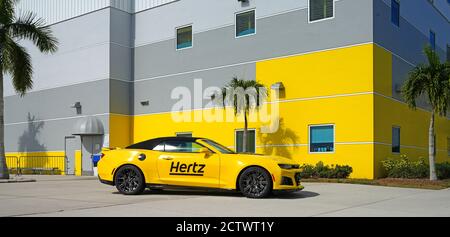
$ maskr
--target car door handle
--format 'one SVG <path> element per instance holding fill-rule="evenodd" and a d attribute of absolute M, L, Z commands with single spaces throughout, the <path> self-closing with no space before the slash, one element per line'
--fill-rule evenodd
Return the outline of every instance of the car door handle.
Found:
<path fill-rule="evenodd" d="M 167 160 L 172 160 L 175 158 L 168 156 L 161 156 L 160 159 Z"/>

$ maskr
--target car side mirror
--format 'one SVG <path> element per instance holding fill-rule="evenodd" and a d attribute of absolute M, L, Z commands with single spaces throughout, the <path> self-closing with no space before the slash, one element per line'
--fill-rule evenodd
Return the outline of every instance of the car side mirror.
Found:
<path fill-rule="evenodd" d="M 199 149 L 199 153 L 201 153 L 205 154 L 205 157 L 208 157 L 212 155 L 212 152 L 207 148 L 204 147 Z"/>

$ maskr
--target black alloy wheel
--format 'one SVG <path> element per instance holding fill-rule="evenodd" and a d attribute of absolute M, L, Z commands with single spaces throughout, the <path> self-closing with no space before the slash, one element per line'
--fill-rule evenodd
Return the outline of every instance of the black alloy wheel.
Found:
<path fill-rule="evenodd" d="M 264 198 L 268 197 L 271 193 L 273 184 L 269 173 L 265 170 L 261 168 L 257 167 L 252 167 L 245 170 L 241 175 L 239 179 L 239 184 L 240 190 L 243 194 L 245 196 L 249 198 Z"/>
<path fill-rule="evenodd" d="M 145 189 L 145 181 L 143 175 L 139 169 L 134 166 L 128 165 L 122 167 L 117 171 L 115 179 L 115 184 L 118 191 L 123 194 L 128 195 L 137 195 L 143 193 Z"/>

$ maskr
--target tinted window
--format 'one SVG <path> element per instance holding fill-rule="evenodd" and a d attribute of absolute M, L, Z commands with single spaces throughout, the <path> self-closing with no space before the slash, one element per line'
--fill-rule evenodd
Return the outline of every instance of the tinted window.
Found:
<path fill-rule="evenodd" d="M 153 140 L 150 140 L 135 144 L 134 144 L 130 146 L 126 148 L 128 149 L 139 149 L 148 150 L 152 150 L 158 145 L 161 143 L 161 140 L 157 139 Z"/>
<path fill-rule="evenodd" d="M 310 152 L 313 153 L 319 153 L 334 152 L 334 126 L 330 125 L 331 126 L 314 126 L 310 127 Z"/>
<path fill-rule="evenodd" d="M 447 46 L 447 61 L 450 62 L 450 44 L 448 45 Z"/>
<path fill-rule="evenodd" d="M 180 49 L 192 47 L 192 26 L 187 26 L 189 27 L 185 27 L 177 29 L 177 49 Z"/>
<path fill-rule="evenodd" d="M 192 134 L 193 133 L 177 133 L 176 136 L 179 137 L 193 137 Z"/>
<path fill-rule="evenodd" d="M 450 137 L 448 137 L 447 140 L 447 146 L 448 156 L 450 156 Z"/>
<path fill-rule="evenodd" d="M 391 0 L 391 21 L 394 25 L 399 26 L 400 24 L 400 4 L 398 0 Z"/>
<path fill-rule="evenodd" d="M 256 134 L 254 130 L 249 130 L 247 134 L 247 152 L 250 153 L 255 153 L 256 151 L 255 143 L 256 139 Z M 242 131 L 236 131 L 236 153 L 237 151 L 239 153 L 244 152 L 243 146 L 244 142 L 243 134 L 245 133 Z"/>
<path fill-rule="evenodd" d="M 153 148 L 154 151 L 164 151 L 164 143 L 162 143 L 158 145 Z"/>
<path fill-rule="evenodd" d="M 191 153 L 198 153 L 201 148 L 203 148 L 204 147 L 199 144 L 194 142 L 184 141 L 178 141 L 172 140 L 174 141 L 166 141 L 164 144 L 164 151 L 167 152 L 172 152 Z"/>
<path fill-rule="evenodd" d="M 392 130 L 392 152 L 395 153 L 400 153 L 400 128 L 398 127 L 393 127 Z"/>
<path fill-rule="evenodd" d="M 249 12 L 241 13 L 236 15 L 236 37 L 237 37 L 248 35 L 255 34 L 256 31 L 255 26 L 255 11 L 251 11 Z"/>
<path fill-rule="evenodd" d="M 436 48 L 436 36 L 434 32 L 432 31 L 430 31 L 430 40 L 429 38 L 431 47 L 434 51 Z"/>
<path fill-rule="evenodd" d="M 204 142 L 218 150 L 222 153 L 225 154 L 234 154 L 234 152 L 226 147 L 213 141 L 209 140 L 205 140 L 207 139 L 201 141 L 203 141 Z"/>
<path fill-rule="evenodd" d="M 310 21 L 316 21 L 328 18 L 332 18 L 334 13 L 334 0 L 309 0 L 309 13 Z"/>

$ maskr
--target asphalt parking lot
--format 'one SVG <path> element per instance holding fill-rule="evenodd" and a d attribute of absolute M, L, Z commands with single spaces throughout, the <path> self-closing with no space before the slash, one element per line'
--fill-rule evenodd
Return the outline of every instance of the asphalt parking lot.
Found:
<path fill-rule="evenodd" d="M 305 184 L 305 190 L 301 192 L 276 195 L 268 199 L 258 200 L 247 199 L 236 193 L 204 191 L 161 191 L 155 192 L 149 191 L 139 196 L 124 196 L 117 193 L 115 188 L 101 184 L 94 178 L 34 176 L 37 182 L 31 183 L 0 183 L 0 216 L 61 216 L 101 217 L 120 216 L 133 217 L 140 216 L 149 217 L 153 216 L 174 217 L 196 216 L 243 217 L 273 216 L 294 217 L 310 217 L 383 216 L 450 216 L 450 189 L 438 191 L 382 187 L 345 184 L 323 184 L 317 183 Z"/>

